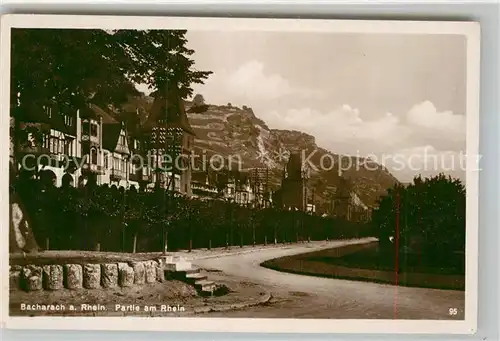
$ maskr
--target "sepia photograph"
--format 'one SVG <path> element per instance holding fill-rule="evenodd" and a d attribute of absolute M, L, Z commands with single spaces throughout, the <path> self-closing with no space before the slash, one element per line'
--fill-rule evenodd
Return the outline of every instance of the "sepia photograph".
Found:
<path fill-rule="evenodd" d="M 479 24 L 471 22 L 447 22 L 70 16 L 42 15 L 10 15 L 2 19 L 2 145 L 9 150 L 9 173 L 7 177 L 7 149 L 1 178 L 9 192 L 2 196 L 3 321 L 14 328 L 299 332 L 368 332 L 381 331 L 474 333 L 476 324 L 477 292 L 479 69 Z"/>

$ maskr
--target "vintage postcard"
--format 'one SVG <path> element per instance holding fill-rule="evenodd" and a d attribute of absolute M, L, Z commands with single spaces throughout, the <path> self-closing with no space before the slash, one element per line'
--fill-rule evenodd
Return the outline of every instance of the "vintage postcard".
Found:
<path fill-rule="evenodd" d="M 479 64 L 479 23 L 451 22 L 255 19 L 28 15 L 10 15 L 2 17 L 1 44 L 2 72 L 2 189 L 2 321 L 10 328 L 322 333 L 475 333 L 477 316 Z"/>

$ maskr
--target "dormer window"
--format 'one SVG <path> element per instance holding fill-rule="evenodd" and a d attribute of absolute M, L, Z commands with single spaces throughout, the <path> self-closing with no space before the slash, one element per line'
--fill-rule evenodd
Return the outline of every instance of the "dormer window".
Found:
<path fill-rule="evenodd" d="M 73 117 L 68 115 L 64 115 L 65 124 L 68 126 L 72 126 L 73 124 Z"/>
<path fill-rule="evenodd" d="M 97 124 L 92 123 L 90 126 L 90 135 L 93 137 L 97 137 L 98 135 L 98 133 Z"/>
<path fill-rule="evenodd" d="M 118 144 L 122 146 L 125 146 L 126 142 L 125 144 L 125 134 L 124 136 L 123 134 L 119 136 L 119 139 Z"/>
<path fill-rule="evenodd" d="M 52 108 L 49 106 L 44 106 L 44 110 L 46 114 L 48 117 L 49 118 L 53 117 L 52 116 Z"/>

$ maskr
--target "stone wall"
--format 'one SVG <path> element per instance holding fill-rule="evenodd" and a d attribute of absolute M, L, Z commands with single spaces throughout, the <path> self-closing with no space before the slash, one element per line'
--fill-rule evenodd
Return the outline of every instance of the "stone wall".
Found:
<path fill-rule="evenodd" d="M 94 264 L 92 263 L 80 264 L 46 265 L 38 265 L 34 264 L 22 266 L 14 265 L 10 267 L 9 276 L 10 290 L 23 290 L 27 291 L 50 290 L 60 290 L 65 288 L 70 290 L 107 288 L 126 287 L 162 282 L 165 280 L 163 266 L 159 261 L 153 260 L 147 261 Z"/>

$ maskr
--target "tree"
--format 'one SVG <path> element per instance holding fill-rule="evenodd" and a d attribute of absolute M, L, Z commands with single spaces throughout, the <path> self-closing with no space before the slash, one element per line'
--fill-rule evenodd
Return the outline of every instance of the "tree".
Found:
<path fill-rule="evenodd" d="M 101 97 L 107 96 L 106 100 L 109 105 L 120 99 L 118 94 L 123 94 L 125 85 L 129 85 L 126 90 L 131 90 L 131 84 L 127 78 L 126 71 L 121 68 L 125 56 L 120 47 L 113 43 L 115 37 L 102 30 L 33 29 L 14 29 L 12 33 L 11 92 L 11 103 L 30 103 L 42 104 L 55 99 L 61 104 L 80 105 L 97 94 Z"/>
<path fill-rule="evenodd" d="M 206 103 L 205 105 L 205 100 L 203 96 L 200 94 L 196 94 L 193 99 L 191 108 L 187 111 L 190 113 L 202 113 L 207 111 L 209 106 Z"/>
<path fill-rule="evenodd" d="M 44 136 L 48 129 L 43 106 L 49 106 L 54 109 L 54 114 L 73 112 L 92 103 L 106 108 L 111 107 L 133 125 L 139 124 L 133 115 L 126 115 L 123 105 L 133 96 L 140 95 L 133 83 L 145 83 L 153 90 L 161 93 L 169 87 L 175 87 L 178 99 L 190 97 L 193 91 L 192 84 L 202 84 L 212 72 L 195 70 L 192 57 L 194 50 L 187 48 L 186 30 L 121 30 L 109 31 L 94 29 L 71 30 L 67 29 L 12 29 L 11 68 L 11 116 L 13 120 L 11 131 L 13 146 L 24 145 L 29 140 L 40 147 Z M 82 201 L 79 209 L 81 214 L 86 217 L 92 205 L 90 201 Z M 29 115 L 29 122 L 40 122 L 26 129 L 20 129 L 20 121 L 26 121 Z"/>
<path fill-rule="evenodd" d="M 177 83 L 182 99 L 192 95 L 192 83 L 202 84 L 211 72 L 194 70 L 194 61 L 190 58 L 195 51 L 187 47 L 186 30 L 126 30 L 106 31 L 97 29 L 81 30 L 55 29 L 14 29 L 12 33 L 11 86 L 12 104 L 25 99 L 30 102 L 41 103 L 55 99 L 60 103 L 79 103 L 94 99 L 106 104 L 118 104 L 126 102 L 128 94 L 139 94 L 132 83 L 144 83 L 154 90 L 163 89 L 167 83 Z"/>
<path fill-rule="evenodd" d="M 205 100 L 202 94 L 196 94 L 193 99 L 193 105 L 198 106 L 205 105 Z"/>
<path fill-rule="evenodd" d="M 140 229 L 149 225 L 145 224 L 149 217 L 146 205 L 147 202 L 144 193 L 135 193 L 132 191 L 128 191 L 123 197 L 122 228 L 123 246 L 125 243 L 125 231 L 128 230 L 132 232 L 133 237 L 132 248 L 132 252 L 135 253 L 137 249 L 137 240 L 139 232 L 147 232 Z M 121 247 L 125 252 L 125 246 Z"/>
<path fill-rule="evenodd" d="M 432 177 L 423 179 L 419 176 L 413 179 L 413 183 L 408 186 L 396 185 L 393 189 L 389 190 L 388 194 L 380 199 L 378 208 L 373 215 L 373 223 L 378 228 L 381 245 L 387 245 L 390 237 L 397 238 L 396 228 L 399 232 L 399 245 L 411 245 L 413 240 L 417 239 L 421 241 L 423 247 L 430 251 L 438 250 L 442 253 L 449 251 L 465 251 L 465 187 L 459 179 L 453 179 L 442 174 Z"/>
<path fill-rule="evenodd" d="M 40 112 L 44 105 L 56 106 L 58 111 L 63 111 L 67 108 L 77 109 L 86 106 L 89 102 L 106 107 L 110 105 L 118 111 L 131 95 L 139 95 L 133 83 L 143 83 L 148 85 L 151 89 L 162 93 L 167 87 L 175 86 L 181 99 L 192 95 L 192 83 L 202 84 L 212 72 L 194 69 L 193 50 L 187 47 L 186 30 L 123 30 L 107 31 L 96 29 L 73 30 L 65 29 L 13 29 L 12 34 L 11 65 L 11 116 L 20 117 L 25 113 Z"/>
<path fill-rule="evenodd" d="M 113 36 L 117 45 L 121 47 L 122 53 L 119 57 L 126 56 L 118 60 L 123 62 L 120 66 L 126 71 L 127 77 L 136 83 L 146 84 L 154 91 L 162 91 L 170 85 L 177 85 L 181 99 L 189 97 L 193 94 L 192 84 L 203 84 L 212 71 L 199 71 L 194 68 L 194 61 L 191 57 L 195 51 L 187 47 L 186 30 L 118 30 L 113 32 Z"/>

